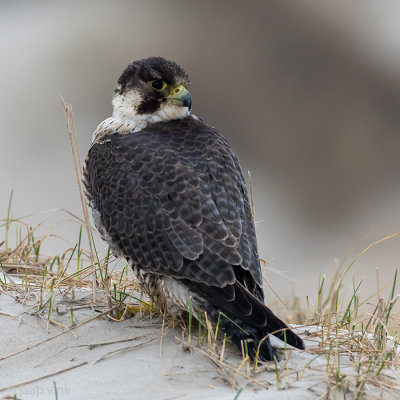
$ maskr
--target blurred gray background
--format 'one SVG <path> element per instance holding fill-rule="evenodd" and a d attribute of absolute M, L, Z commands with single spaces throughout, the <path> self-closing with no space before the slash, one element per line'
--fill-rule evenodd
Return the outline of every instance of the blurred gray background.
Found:
<path fill-rule="evenodd" d="M 1 62 L 0 86 L 1 142 L 1 217 L 6 216 L 10 191 L 14 187 L 13 216 L 17 217 L 61 207 L 82 215 L 60 95 L 73 105 L 82 159 L 89 147 L 92 133 L 98 124 L 110 115 L 113 88 L 124 67 L 132 60 L 157 55 L 176 60 L 190 75 L 193 112 L 225 135 L 240 158 L 244 171 L 252 170 L 260 256 L 268 262 L 267 280 L 283 298 L 296 292 L 303 301 L 307 293 L 312 299 L 316 293 L 319 275 L 330 272 L 335 257 L 346 265 L 370 243 L 400 230 L 400 51 L 400 2 L 366 0 L 348 2 L 284 1 L 69 1 L 3 1 L 0 5 L 0 40 Z M 375 268 L 380 267 L 382 288 L 388 285 L 399 262 L 400 238 L 393 238 L 373 248 L 360 259 L 351 271 L 357 281 L 365 277 L 363 293 L 370 294 L 375 290 Z M 55 232 L 59 237 L 48 251 L 54 251 L 76 241 L 78 226 L 66 223 L 59 226 Z M 276 298 L 268 293 L 270 303 Z"/>

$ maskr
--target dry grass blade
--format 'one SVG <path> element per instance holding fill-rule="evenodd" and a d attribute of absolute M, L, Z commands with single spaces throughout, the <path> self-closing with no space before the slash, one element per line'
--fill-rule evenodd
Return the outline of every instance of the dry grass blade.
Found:
<path fill-rule="evenodd" d="M 11 385 L 7 387 L 0 388 L 0 392 L 3 391 L 7 390 L 14 389 L 21 386 L 26 385 L 37 382 L 44 379 L 72 370 L 80 367 L 89 363 L 86 361 L 67 368 L 48 374 L 41 376 L 37 378 L 22 382 L 21 382 L 17 384 Z"/>
<path fill-rule="evenodd" d="M 108 310 L 97 315 L 76 325 L 72 328 L 70 328 L 55 335 L 47 339 L 30 346 L 26 347 L 26 348 L 14 353 L 10 354 L 7 356 L 0 358 L 0 362 L 11 358 L 30 350 L 57 338 L 65 334 L 86 324 L 107 314 L 114 309 L 118 308 L 119 306 L 120 305 L 115 305 L 112 310 L 108 309 Z"/>
<path fill-rule="evenodd" d="M 235 372 L 232 383 L 232 387 L 233 389 L 236 388 L 237 377 L 241 371 L 242 367 L 249 361 L 249 357 L 247 355 L 242 361 Z"/>
<path fill-rule="evenodd" d="M 155 341 L 158 338 L 152 338 L 137 344 L 112 351 L 105 354 L 95 360 L 90 364 L 93 365 L 98 362 L 117 354 L 131 350 L 139 348 L 145 345 Z"/>
<path fill-rule="evenodd" d="M 73 156 L 76 176 L 80 197 L 82 209 L 84 217 L 87 236 L 90 252 L 90 258 L 92 266 L 93 303 L 96 304 L 96 292 L 97 282 L 94 256 L 92 244 L 91 232 L 88 209 L 83 192 L 81 181 L 81 176 L 82 166 L 80 160 L 80 158 L 77 141 L 77 136 L 74 121 L 72 107 L 71 105 L 66 103 L 63 98 L 61 98 L 64 109 L 67 126 L 68 134 L 70 139 L 70 143 Z"/>

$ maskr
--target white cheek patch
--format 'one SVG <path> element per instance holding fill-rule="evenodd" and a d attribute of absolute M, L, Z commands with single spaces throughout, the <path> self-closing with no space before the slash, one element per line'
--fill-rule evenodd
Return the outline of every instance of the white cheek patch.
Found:
<path fill-rule="evenodd" d="M 138 114 L 137 112 L 142 100 L 142 96 L 137 92 L 132 90 L 124 94 L 116 94 L 112 102 L 113 106 L 113 116 L 103 121 L 97 128 L 92 137 L 92 143 L 97 142 L 107 135 L 112 133 L 127 134 L 134 132 L 138 132 L 146 128 L 149 124 L 185 118 L 190 114 L 189 108 L 179 106 L 174 103 L 166 101 L 161 103 L 160 107 L 156 112 L 149 114 Z"/>
<path fill-rule="evenodd" d="M 191 113 L 187 107 L 181 107 L 174 103 L 167 101 L 161 103 L 160 108 L 155 112 L 151 114 L 138 114 L 137 110 L 141 104 L 142 98 L 138 92 L 132 90 L 127 93 L 121 94 L 116 94 L 112 102 L 114 107 L 113 113 L 112 117 L 106 119 L 99 125 L 93 134 L 92 143 L 97 142 L 107 135 L 118 133 L 122 136 L 132 132 L 138 132 L 145 128 L 150 124 L 154 124 L 157 122 L 164 122 L 187 117 Z"/>
<path fill-rule="evenodd" d="M 141 103 L 142 98 L 138 92 L 132 90 L 122 95 L 116 94 L 112 100 L 113 108 L 113 116 L 116 116 L 122 119 L 137 119 L 137 110 Z"/>

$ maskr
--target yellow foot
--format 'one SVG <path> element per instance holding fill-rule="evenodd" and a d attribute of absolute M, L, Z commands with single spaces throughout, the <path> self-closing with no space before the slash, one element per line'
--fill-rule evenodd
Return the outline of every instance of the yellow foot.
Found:
<path fill-rule="evenodd" d="M 140 303 L 142 304 L 134 305 L 128 305 L 126 309 L 126 312 L 132 315 L 134 314 L 141 313 L 152 314 L 161 312 L 158 309 L 151 305 L 147 303 Z"/>

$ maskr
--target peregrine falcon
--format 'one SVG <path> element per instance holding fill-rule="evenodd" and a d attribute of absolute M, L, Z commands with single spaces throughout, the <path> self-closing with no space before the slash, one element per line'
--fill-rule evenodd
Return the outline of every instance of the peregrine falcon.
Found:
<path fill-rule="evenodd" d="M 246 341 L 249 354 L 253 359 L 258 352 L 260 360 L 272 360 L 276 354 L 270 343 L 269 333 L 300 349 L 305 348 L 302 340 L 264 304 L 263 282 L 254 227 L 245 180 L 236 156 L 226 140 L 219 132 L 191 113 L 191 96 L 187 89 L 189 81 L 188 74 L 177 64 L 159 56 L 131 62 L 119 78 L 114 92 L 112 116 L 101 123 L 94 133 L 91 147 L 86 158 L 83 176 L 86 195 L 93 214 L 95 224 L 103 239 L 107 241 L 115 255 L 124 257 L 133 269 L 139 282 L 150 297 L 163 311 L 176 316 L 192 307 L 195 315 L 205 311 L 213 323 L 220 321 L 220 326 L 237 346 Z"/>

